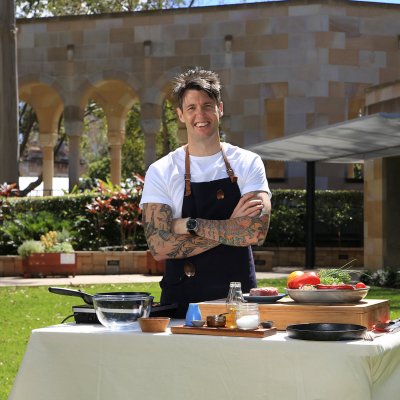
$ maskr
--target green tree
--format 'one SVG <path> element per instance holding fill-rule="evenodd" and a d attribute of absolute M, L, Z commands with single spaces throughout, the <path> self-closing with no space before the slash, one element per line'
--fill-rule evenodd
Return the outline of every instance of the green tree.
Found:
<path fill-rule="evenodd" d="M 160 132 L 156 140 L 156 146 L 157 158 L 160 158 L 178 147 L 180 143 L 177 136 L 178 126 L 176 112 L 171 102 L 165 97 L 163 104 L 162 122 Z"/>
<path fill-rule="evenodd" d="M 86 166 L 86 171 L 82 176 L 83 178 L 107 180 L 110 173 L 110 165 L 107 134 L 107 121 L 103 110 L 95 101 L 90 99 L 84 113 L 84 129 L 83 134 L 80 140 L 81 158 Z"/>
<path fill-rule="evenodd" d="M 22 158 L 26 153 L 26 149 L 29 144 L 29 140 L 33 139 L 31 132 L 36 132 L 38 135 L 38 127 L 36 114 L 32 108 L 28 103 L 20 102 L 19 109 L 19 124 L 20 142 L 19 153 Z"/>
<path fill-rule="evenodd" d="M 17 17 L 26 17 L 31 18 L 68 15 L 80 15 L 97 14 L 115 12 L 131 12 L 144 10 L 165 9 L 173 8 L 187 5 L 191 1 L 181 0 L 148 0 L 144 1 L 138 0 L 88 0 L 84 1 L 78 0 L 16 0 L 16 13 Z"/>
<path fill-rule="evenodd" d="M 85 120 L 85 133 L 82 138 L 82 156 L 88 166 L 87 172 L 84 176 L 90 179 L 99 179 L 106 181 L 110 176 L 110 162 L 107 144 L 106 126 L 106 120 L 102 109 L 98 109 L 92 108 L 92 112 Z M 123 180 L 131 178 L 133 174 L 145 175 L 144 155 L 145 139 L 140 126 L 140 103 L 136 102 L 127 115 L 125 131 L 125 139 L 122 149 L 122 160 L 121 171 Z M 160 158 L 176 148 L 180 145 L 177 137 L 177 122 L 175 110 L 169 100 L 165 100 L 163 104 L 163 113 L 160 130 L 156 138 L 156 157 Z M 95 139 L 90 132 L 91 129 L 99 138 Z M 95 147 L 92 145 L 97 142 L 102 143 Z"/>
<path fill-rule="evenodd" d="M 122 171 L 122 179 L 126 179 L 131 178 L 133 173 L 144 175 L 144 150 L 145 144 L 143 134 L 140 125 L 140 103 L 135 103 L 127 116 L 125 135 L 125 141 L 122 147 L 122 163 L 121 167 Z"/>

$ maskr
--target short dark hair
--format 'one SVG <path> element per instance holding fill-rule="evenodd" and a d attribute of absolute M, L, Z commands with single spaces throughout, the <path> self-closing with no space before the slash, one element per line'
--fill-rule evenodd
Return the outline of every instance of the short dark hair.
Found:
<path fill-rule="evenodd" d="M 204 91 L 212 98 L 216 101 L 217 105 L 221 102 L 221 96 L 220 92 L 221 88 L 220 79 L 217 73 L 212 71 L 203 69 L 200 67 L 196 67 L 185 72 L 175 77 L 173 81 L 173 87 L 172 94 L 177 103 L 177 106 L 182 109 L 183 97 L 186 90 L 200 90 Z"/>

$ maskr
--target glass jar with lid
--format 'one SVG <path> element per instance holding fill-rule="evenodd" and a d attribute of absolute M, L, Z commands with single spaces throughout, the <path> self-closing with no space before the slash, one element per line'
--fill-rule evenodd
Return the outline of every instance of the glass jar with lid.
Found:
<path fill-rule="evenodd" d="M 238 329 L 248 330 L 257 329 L 260 323 L 259 308 L 257 303 L 241 303 L 238 308 L 237 312 L 236 323 Z"/>

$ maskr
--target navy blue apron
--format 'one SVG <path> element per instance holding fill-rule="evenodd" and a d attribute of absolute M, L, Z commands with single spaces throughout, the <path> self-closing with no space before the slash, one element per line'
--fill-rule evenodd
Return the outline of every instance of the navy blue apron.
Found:
<path fill-rule="evenodd" d="M 239 247 L 220 244 L 216 247 L 197 255 L 183 259 L 167 259 L 164 275 L 160 285 L 162 289 L 161 304 L 178 304 L 178 309 L 175 316 L 180 319 L 185 316 L 189 303 L 194 303 L 225 298 L 229 290 L 229 283 L 233 281 L 241 282 L 243 292 L 247 292 L 252 288 L 256 287 L 256 279 L 254 263 L 251 247 Z M 241 196 L 236 179 L 228 178 L 207 182 L 196 183 L 190 182 L 189 196 L 185 191 L 182 209 L 182 218 L 188 217 L 215 220 L 222 220 L 229 219 Z"/>

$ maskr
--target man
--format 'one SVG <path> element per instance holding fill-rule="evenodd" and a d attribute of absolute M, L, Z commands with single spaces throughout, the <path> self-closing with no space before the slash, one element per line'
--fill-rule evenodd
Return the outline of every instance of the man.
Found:
<path fill-rule="evenodd" d="M 257 284 L 251 246 L 263 243 L 267 234 L 271 208 L 270 193 L 263 163 L 258 155 L 227 143 L 220 143 L 219 123 L 223 113 L 223 104 L 221 100 L 219 78 L 215 72 L 195 68 L 180 75 L 175 79 L 173 93 L 177 102 L 177 114 L 181 122 L 186 124 L 188 143 L 152 164 L 147 171 L 141 202 L 144 229 L 149 248 L 156 260 L 167 259 L 165 272 L 160 285 L 162 289 L 161 303 L 178 303 L 177 317 L 184 317 L 189 303 L 216 299 L 226 297 L 231 280 L 241 282 L 243 291 L 247 292 Z"/>

